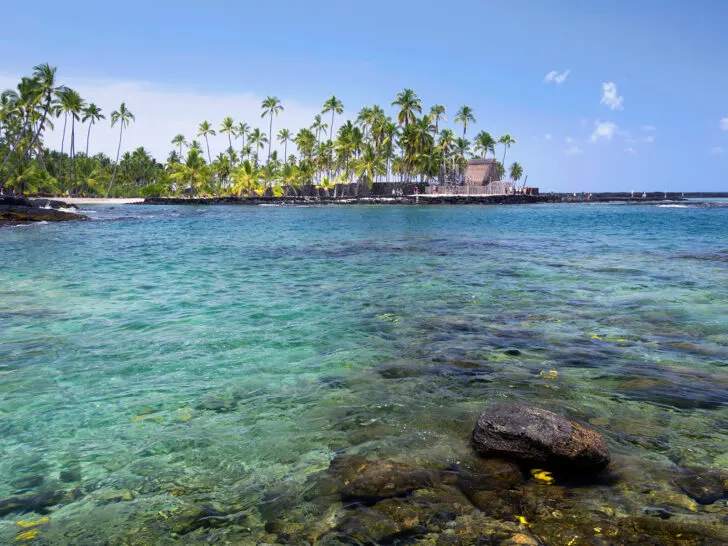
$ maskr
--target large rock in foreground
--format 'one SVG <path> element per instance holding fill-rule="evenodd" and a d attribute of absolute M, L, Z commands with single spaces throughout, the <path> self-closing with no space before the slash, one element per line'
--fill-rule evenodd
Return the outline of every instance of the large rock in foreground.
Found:
<path fill-rule="evenodd" d="M 603 437 L 596 431 L 545 409 L 518 404 L 498 404 L 490 408 L 479 416 L 473 434 L 474 447 L 482 456 L 510 459 L 547 468 L 583 472 L 596 472 L 605 467 L 610 461 L 609 451 Z"/>
<path fill-rule="evenodd" d="M 42 207 L 36 203 L 25 197 L 4 196 L 0 196 L 0 227 L 8 225 L 19 225 L 37 222 L 51 222 L 81 220 L 87 219 L 85 215 L 69 213 L 51 208 L 45 208 L 46 205 L 52 206 L 65 204 L 57 201 L 44 203 Z M 49 205 L 49 203 L 55 203 L 55 205 Z"/>

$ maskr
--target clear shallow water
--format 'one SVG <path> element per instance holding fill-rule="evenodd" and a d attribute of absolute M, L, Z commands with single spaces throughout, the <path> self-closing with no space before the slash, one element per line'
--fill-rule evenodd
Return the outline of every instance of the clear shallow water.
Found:
<path fill-rule="evenodd" d="M 237 514 L 253 544 L 265 534 L 266 517 L 258 506 L 282 487 L 293 492 L 341 452 L 379 458 L 435 461 L 444 465 L 470 451 L 467 443 L 477 412 L 497 400 L 520 400 L 553 408 L 585 421 L 604 433 L 617 460 L 646 480 L 666 481 L 678 466 L 728 467 L 728 207 L 690 204 L 685 208 L 647 206 L 559 205 L 520 207 L 93 207 L 90 222 L 2 229 L 0 238 L 0 498 L 62 491 L 66 496 L 35 538 L 49 543 L 118 541 L 194 502 L 214 502 Z M 614 487 L 601 491 L 602 502 L 629 513 L 639 505 Z M 35 513 L 0 517 L 0 542 L 11 541 L 20 530 L 16 520 L 41 517 Z M 307 513 L 294 501 L 286 506 L 305 522 Z M 128 490 L 133 500 L 107 498 Z M 172 540 L 161 526 L 156 540 Z"/>

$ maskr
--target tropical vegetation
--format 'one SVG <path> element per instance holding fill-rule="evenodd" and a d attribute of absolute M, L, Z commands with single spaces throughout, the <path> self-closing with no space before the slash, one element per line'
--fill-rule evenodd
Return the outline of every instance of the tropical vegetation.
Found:
<path fill-rule="evenodd" d="M 263 126 L 258 128 L 228 115 L 217 124 L 205 119 L 199 123 L 192 141 L 181 133 L 171 137 L 169 154 L 164 161 L 157 160 L 143 147 L 122 152 L 124 135 L 136 118 L 124 101 L 106 117 L 102 108 L 58 81 L 55 67 L 42 63 L 18 83 L 17 87 L 0 93 L 0 190 L 27 194 L 103 196 L 153 196 L 157 195 L 214 196 L 299 195 L 305 185 L 316 185 L 318 195 L 334 195 L 343 184 L 372 184 L 379 181 L 420 182 L 435 184 L 461 184 L 468 159 L 494 157 L 502 146 L 502 161 L 496 161 L 501 176 L 506 176 L 505 161 L 507 152 L 517 141 L 508 133 L 497 139 L 483 129 L 468 141 L 468 131 L 477 121 L 472 107 L 463 104 L 455 113 L 452 121 L 462 127 L 462 133 L 445 126 L 448 120 L 446 106 L 436 104 L 426 109 L 413 89 L 402 89 L 391 103 L 392 116 L 380 105 L 363 106 L 353 119 L 344 119 L 344 103 L 334 95 L 325 101 L 309 127 L 298 128 L 275 127 L 276 118 L 285 110 L 281 100 L 272 95 L 262 101 L 260 116 Z M 101 153 L 91 140 L 103 122 L 118 130 L 115 159 Z M 45 141 L 55 128 L 61 135 L 60 150 L 49 149 Z M 523 177 L 523 168 L 516 162 L 507 171 L 514 183 Z M 211 149 L 224 140 L 223 151 L 214 156 Z"/>

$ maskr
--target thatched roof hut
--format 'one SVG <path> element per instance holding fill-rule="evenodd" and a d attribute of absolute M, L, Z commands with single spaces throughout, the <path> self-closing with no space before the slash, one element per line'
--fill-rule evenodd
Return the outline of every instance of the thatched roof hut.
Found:
<path fill-rule="evenodd" d="M 465 174 L 465 184 L 470 185 L 481 186 L 489 184 L 491 182 L 500 180 L 497 169 L 496 160 L 491 158 L 492 159 L 472 159 L 468 162 Z"/>

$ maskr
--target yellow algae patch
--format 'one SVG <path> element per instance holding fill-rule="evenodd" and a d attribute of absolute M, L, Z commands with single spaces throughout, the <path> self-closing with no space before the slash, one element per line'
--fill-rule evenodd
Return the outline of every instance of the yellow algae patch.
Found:
<path fill-rule="evenodd" d="M 533 323 L 529 322 L 522 322 L 519 324 L 523 327 L 533 327 Z"/>
<path fill-rule="evenodd" d="M 549 370 L 542 370 L 539 375 L 544 379 L 554 379 L 558 377 L 558 371 L 556 370 L 551 369 Z"/>
<path fill-rule="evenodd" d="M 395 323 L 399 322 L 399 318 L 397 318 L 395 314 L 390 313 L 387 313 L 383 314 L 379 314 L 375 316 L 380 319 L 389 321 L 390 322 Z"/>
<path fill-rule="evenodd" d="M 516 515 L 516 520 L 521 524 L 525 526 L 528 526 L 529 524 L 525 517 L 521 515 Z"/>
<path fill-rule="evenodd" d="M 601 340 L 599 341 L 604 341 L 605 339 L 597 334 L 591 334 L 589 337 L 592 339 Z"/>
<path fill-rule="evenodd" d="M 531 472 L 532 477 L 539 481 L 549 484 L 553 483 L 555 481 L 551 473 L 552 472 L 545 471 L 541 469 L 532 469 Z"/>
<path fill-rule="evenodd" d="M 29 541 L 35 539 L 39 534 L 39 530 L 34 529 L 27 531 L 23 532 L 16 536 L 14 540 L 17 541 Z"/>
<path fill-rule="evenodd" d="M 49 522 L 51 520 L 47 517 L 43 517 L 36 521 L 28 521 L 22 520 L 17 522 L 17 525 L 24 528 L 29 528 Z"/>
<path fill-rule="evenodd" d="M 179 408 L 177 411 L 177 416 L 179 420 L 185 422 L 185 421 L 189 421 L 193 417 L 189 409 L 185 408 Z"/>
<path fill-rule="evenodd" d="M 175 489 L 171 491 L 171 494 L 174 496 L 181 496 L 185 495 L 185 491 L 182 489 Z"/>

